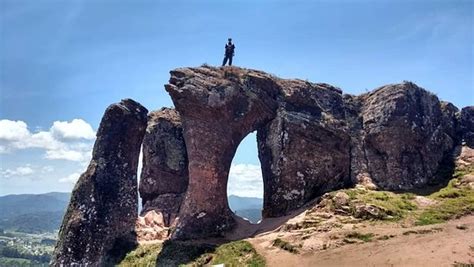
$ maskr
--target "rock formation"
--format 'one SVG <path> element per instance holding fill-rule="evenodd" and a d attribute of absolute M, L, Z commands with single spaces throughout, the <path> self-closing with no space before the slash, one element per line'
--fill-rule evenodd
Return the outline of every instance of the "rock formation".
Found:
<path fill-rule="evenodd" d="M 463 142 L 465 142 L 468 147 L 474 148 L 474 106 L 469 106 L 462 109 L 460 115 L 460 127 L 461 135 Z"/>
<path fill-rule="evenodd" d="M 72 193 L 71 199 L 60 230 L 59 237 L 51 264 L 55 266 L 102 266 L 108 258 L 110 250 L 116 242 L 121 242 L 133 232 L 137 215 L 137 170 L 139 153 L 142 140 L 145 130 L 148 110 L 133 100 L 127 99 L 117 104 L 110 105 L 105 112 L 99 127 L 91 161 L 87 169 L 80 177 Z"/>
<path fill-rule="evenodd" d="M 242 71 L 235 69 L 200 68 L 192 69 L 174 69 L 169 84 L 165 86 L 183 120 L 183 133 L 186 144 L 189 163 L 189 183 L 185 198 L 181 206 L 178 225 L 174 234 L 175 238 L 196 238 L 219 234 L 233 226 L 234 221 L 227 202 L 227 179 L 232 159 L 239 143 L 247 134 L 259 128 L 272 119 L 275 115 L 277 103 L 274 96 L 279 93 L 275 82 L 269 75 L 258 72 Z"/>
<path fill-rule="evenodd" d="M 456 121 L 455 116 L 456 108 L 451 105 L 442 104 L 436 96 L 410 82 L 406 82 L 401 84 L 387 85 L 356 98 L 359 107 L 356 121 L 359 125 L 352 126 L 353 137 L 352 178 L 355 183 L 368 183 L 378 188 L 386 190 L 408 190 L 439 182 L 437 174 L 441 163 L 445 158 L 450 157 L 456 141 L 455 133 L 456 127 L 452 122 Z"/>
<path fill-rule="evenodd" d="M 226 201 L 226 184 L 231 161 L 239 143 L 249 132 L 256 131 L 264 184 L 264 217 L 275 217 L 285 215 L 325 192 L 359 183 L 365 187 L 392 190 L 408 190 L 439 182 L 446 172 L 444 163 L 448 160 L 459 138 L 457 131 L 456 108 L 451 104 L 439 101 L 437 97 L 410 82 L 384 86 L 372 92 L 359 96 L 342 95 L 342 90 L 326 84 L 316 84 L 300 80 L 284 80 L 259 71 L 236 68 L 214 68 L 205 66 L 200 68 L 185 68 L 172 71 L 170 83 L 165 86 L 183 120 L 183 133 L 187 148 L 189 163 L 189 186 L 180 211 L 180 218 L 174 237 L 186 239 L 217 235 L 232 227 L 233 220 Z"/>
<path fill-rule="evenodd" d="M 164 108 L 158 111 L 150 112 L 146 132 L 143 141 L 143 166 L 141 174 L 139 189 L 140 195 L 142 199 L 142 215 L 151 210 L 163 213 L 164 222 L 166 226 L 169 226 L 177 215 L 183 195 L 186 191 L 188 183 L 188 165 L 186 147 L 184 141 L 181 124 L 181 119 L 178 113 L 174 109 Z"/>
<path fill-rule="evenodd" d="M 289 211 L 296 209 L 325 192 L 350 185 L 350 138 L 344 121 L 345 117 L 344 106 L 341 90 L 327 84 L 315 84 L 299 80 L 278 80 L 281 92 L 278 102 L 279 106 L 275 118 L 266 125 L 257 131 L 258 146 L 265 187 L 263 217 L 276 217 L 284 215 Z"/>
<path fill-rule="evenodd" d="M 175 220 L 178 214 L 180 206 L 188 185 L 188 170 L 187 153 L 182 132 L 181 119 L 179 115 L 174 109 L 162 108 L 161 110 L 151 112 L 148 116 L 148 123 L 145 135 L 143 141 L 143 164 L 139 187 L 140 196 L 142 200 L 142 208 L 141 215 L 137 221 L 136 230 L 138 238 L 141 241 L 164 239 L 168 237 L 170 227 L 174 226 Z"/>
<path fill-rule="evenodd" d="M 474 107 L 465 107 L 461 112 L 452 104 L 440 101 L 436 96 L 410 82 L 383 86 L 371 92 L 357 96 L 344 95 L 340 89 L 327 84 L 310 82 L 294 79 L 281 79 L 260 71 L 229 67 L 216 68 L 204 66 L 197 68 L 182 68 L 171 71 L 170 81 L 165 87 L 174 102 L 176 110 L 166 108 L 149 114 L 146 132 L 143 142 L 143 168 L 140 185 L 143 209 L 141 218 L 132 210 L 136 196 L 136 183 L 132 182 L 145 121 L 143 108 L 129 100 L 108 109 L 101 124 L 92 162 L 77 184 L 63 225 L 54 263 L 80 263 L 101 262 L 116 238 L 129 232 L 135 218 L 141 236 L 144 240 L 166 238 L 170 229 L 175 229 L 171 238 L 180 239 L 204 238 L 220 235 L 234 226 L 235 220 L 227 202 L 227 181 L 231 163 L 238 145 L 247 134 L 257 130 L 257 140 L 264 185 L 263 217 L 276 217 L 288 214 L 328 191 L 357 185 L 372 189 L 395 190 L 410 190 L 443 181 L 451 171 L 453 150 L 463 141 L 472 148 L 474 140 Z M 361 208 L 361 214 L 369 212 Z"/>

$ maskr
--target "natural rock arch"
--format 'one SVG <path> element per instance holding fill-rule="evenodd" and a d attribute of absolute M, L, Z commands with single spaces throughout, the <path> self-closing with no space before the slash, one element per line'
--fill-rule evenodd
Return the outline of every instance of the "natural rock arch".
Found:
<path fill-rule="evenodd" d="M 226 199 L 227 181 L 230 165 L 238 145 L 247 134 L 258 129 L 275 117 L 277 105 L 274 96 L 278 94 L 277 87 L 273 86 L 263 88 L 257 84 L 267 81 L 274 85 L 274 81 L 267 76 L 257 73 L 249 75 L 238 72 L 218 72 L 212 69 L 184 69 L 171 71 L 172 77 L 166 89 L 170 94 L 183 121 L 183 133 L 186 144 L 189 163 L 188 167 L 189 175 L 189 182 L 187 191 L 180 209 L 179 220 L 174 237 L 184 239 L 202 237 L 218 234 L 233 227 L 234 221 Z M 220 75 L 228 75 L 226 79 Z"/>
<path fill-rule="evenodd" d="M 231 67 L 217 68 L 205 66 L 198 68 L 185 68 L 172 71 L 170 82 L 165 87 L 172 97 L 176 109 L 163 109 L 146 115 L 146 109 L 132 100 L 125 100 L 107 108 L 98 131 L 91 163 L 76 185 L 62 226 L 52 265 L 72 263 L 101 264 L 108 257 L 114 243 L 132 234 L 136 217 L 136 170 L 140 145 L 143 137 L 144 163 L 140 186 L 144 209 L 157 215 L 146 218 L 155 226 L 154 219 L 161 220 L 163 233 L 145 233 L 147 238 L 158 239 L 165 238 L 175 229 L 172 237 L 177 239 L 204 238 L 219 235 L 232 228 L 235 222 L 227 203 L 226 186 L 230 164 L 239 143 L 250 132 L 256 130 L 264 183 L 264 198 L 263 217 L 278 217 L 301 207 L 325 192 L 357 184 L 370 188 L 379 188 L 385 190 L 409 190 L 440 182 L 451 174 L 445 169 L 453 164 L 452 154 L 454 147 L 464 142 L 467 146 L 474 147 L 474 107 L 464 107 L 461 112 L 452 104 L 440 101 L 434 95 L 410 82 L 383 86 L 371 92 L 357 96 L 343 95 L 341 90 L 330 85 L 299 80 L 284 80 L 259 71 Z"/>
<path fill-rule="evenodd" d="M 182 239 L 206 237 L 219 234 L 233 227 L 234 221 L 226 199 L 226 188 L 230 165 L 238 145 L 247 134 L 253 131 L 257 131 L 260 161 L 262 166 L 264 183 L 264 202 L 263 213 L 264 217 L 276 217 L 298 208 L 319 194 L 337 187 L 341 187 L 350 180 L 349 137 L 341 123 L 344 118 L 342 91 L 326 84 L 314 84 L 299 80 L 282 80 L 262 72 L 235 68 L 187 68 L 172 71 L 170 83 L 165 86 L 172 98 L 183 122 L 183 133 L 189 161 L 189 182 L 187 191 L 179 212 L 179 219 L 174 238 Z M 315 142 L 305 142 L 313 137 L 320 138 Z M 304 146 L 311 151 L 307 152 L 301 151 Z M 326 121 L 325 115 L 330 117 L 331 121 Z M 319 156 L 331 152 L 331 156 Z M 325 161 L 321 165 L 320 159 Z M 325 164 L 329 165 L 321 168 Z"/>

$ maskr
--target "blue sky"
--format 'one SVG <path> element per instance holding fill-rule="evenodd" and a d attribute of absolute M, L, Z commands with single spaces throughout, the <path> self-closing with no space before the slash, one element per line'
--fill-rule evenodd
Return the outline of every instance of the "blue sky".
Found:
<path fill-rule="evenodd" d="M 460 107 L 474 104 L 474 36 L 473 1 L 209 1 L 86 1 L 0 0 L 0 120 L 4 120 L 0 131 L 0 194 L 66 191 L 71 189 L 76 176 L 84 170 L 94 140 L 90 131 L 96 131 L 106 106 L 123 98 L 133 98 L 151 110 L 173 105 L 163 86 L 169 78 L 169 70 L 183 66 L 196 66 L 205 63 L 217 66 L 222 60 L 226 39 L 233 37 L 236 47 L 235 65 L 263 70 L 285 78 L 299 78 L 317 82 L 325 82 L 338 86 L 348 93 L 358 94 L 385 84 L 410 80 Z M 241 144 L 235 159 L 230 192 L 256 195 L 261 185 L 258 169 L 255 138 L 253 133 Z M 251 189 L 241 186 L 251 184 Z"/>

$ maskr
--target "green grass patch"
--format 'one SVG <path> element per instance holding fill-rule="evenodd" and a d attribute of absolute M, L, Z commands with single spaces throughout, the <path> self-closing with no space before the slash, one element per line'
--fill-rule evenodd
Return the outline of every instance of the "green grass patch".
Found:
<path fill-rule="evenodd" d="M 258 267 L 265 266 L 265 261 L 263 257 L 259 255 L 249 242 L 245 241 L 236 241 L 217 246 L 210 244 L 174 241 L 167 241 L 161 244 L 142 245 L 127 254 L 118 266 L 125 267 L 135 267 L 168 266 L 201 266 L 219 264 L 224 264 L 227 266 L 247 266 Z"/>
<path fill-rule="evenodd" d="M 454 185 L 458 183 L 458 179 L 452 179 L 446 187 L 430 195 L 429 197 L 439 202 L 420 213 L 415 224 L 420 225 L 425 225 L 441 223 L 451 219 L 474 213 L 474 191 L 466 187 L 457 187 Z"/>
<path fill-rule="evenodd" d="M 196 262 L 198 266 L 202 266 L 199 264 L 207 264 L 211 265 L 220 264 L 225 264 L 225 266 L 247 266 L 256 267 L 265 266 L 265 261 L 263 257 L 259 255 L 250 243 L 246 241 L 240 241 L 230 242 L 217 247 L 214 252 L 201 256 Z"/>
<path fill-rule="evenodd" d="M 160 252 L 162 248 L 162 244 L 160 243 L 158 244 L 142 245 L 138 247 L 134 250 L 126 254 L 125 258 L 117 265 L 123 267 L 140 266 L 145 266 L 147 267 L 156 266 L 157 257 Z"/>
<path fill-rule="evenodd" d="M 357 239 L 361 240 L 365 242 L 370 242 L 374 236 L 374 234 L 372 233 L 363 234 L 359 232 L 354 231 L 346 234 L 345 237 L 351 239 Z"/>
<path fill-rule="evenodd" d="M 296 254 L 300 253 L 299 252 L 296 246 L 293 245 L 286 241 L 279 238 L 278 238 L 274 240 L 272 245 L 275 247 L 277 247 L 292 253 Z"/>
<path fill-rule="evenodd" d="M 350 212 L 352 216 L 357 217 L 356 206 L 360 203 L 375 206 L 380 212 L 379 216 L 375 216 L 372 218 L 364 218 L 364 219 L 387 220 L 396 221 L 405 217 L 405 215 L 409 212 L 417 209 L 417 205 L 412 201 L 416 196 L 410 193 L 398 194 L 386 191 L 375 191 L 353 188 L 355 189 L 348 189 L 337 191 L 332 193 L 332 196 L 341 191 L 347 194 L 350 200 L 349 203 Z M 334 202 L 329 205 L 335 206 Z"/>

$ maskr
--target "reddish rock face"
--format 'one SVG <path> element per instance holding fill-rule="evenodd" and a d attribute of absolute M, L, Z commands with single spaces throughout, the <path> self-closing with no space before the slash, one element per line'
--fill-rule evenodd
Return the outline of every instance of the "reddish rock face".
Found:
<path fill-rule="evenodd" d="M 105 112 L 99 127 L 91 161 L 86 171 L 80 177 L 74 188 L 68 208 L 63 220 L 51 265 L 56 266 L 103 266 L 114 244 L 130 237 L 130 241 L 134 242 L 133 232 L 137 215 L 137 169 L 139 153 L 142 140 L 145 131 L 148 111 L 134 100 L 126 99 L 117 104 L 110 105 Z"/>
<path fill-rule="evenodd" d="M 174 221 L 178 214 L 181 203 L 188 184 L 188 164 L 186 148 L 183 136 L 180 116 L 174 109 L 162 108 L 161 110 L 151 112 L 148 116 L 148 124 L 143 141 L 143 165 L 140 182 L 139 190 L 142 201 L 142 215 L 152 210 L 163 217 L 163 226 L 169 227 Z"/>
<path fill-rule="evenodd" d="M 218 235 L 232 227 L 234 223 L 233 217 L 227 202 L 227 181 L 230 165 L 237 147 L 241 140 L 250 132 L 258 129 L 274 117 L 277 104 L 273 97 L 279 93 L 277 85 L 269 75 L 254 71 L 248 71 L 235 68 L 202 68 L 177 69 L 171 72 L 170 84 L 166 85 L 166 89 L 170 94 L 178 111 L 182 115 L 184 134 L 189 162 L 189 185 L 179 215 L 179 221 L 173 237 L 179 239 L 198 238 Z"/>
<path fill-rule="evenodd" d="M 249 132 L 257 130 L 259 154 L 264 182 L 264 217 L 274 217 L 284 215 L 327 191 L 349 186 L 357 183 L 367 187 L 391 190 L 406 190 L 437 182 L 442 165 L 458 140 L 455 115 L 457 110 L 452 104 L 442 103 L 433 95 L 411 83 L 384 86 L 370 93 L 356 97 L 342 94 L 341 90 L 326 84 L 315 84 L 299 80 L 283 80 L 258 71 L 235 68 L 222 68 L 203 67 L 172 70 L 170 82 L 166 87 L 182 117 L 184 138 L 186 143 L 189 161 L 189 185 L 179 213 L 179 220 L 174 237 L 180 239 L 206 237 L 219 234 L 232 227 L 234 222 L 227 204 L 226 189 L 229 167 L 238 144 Z"/>

